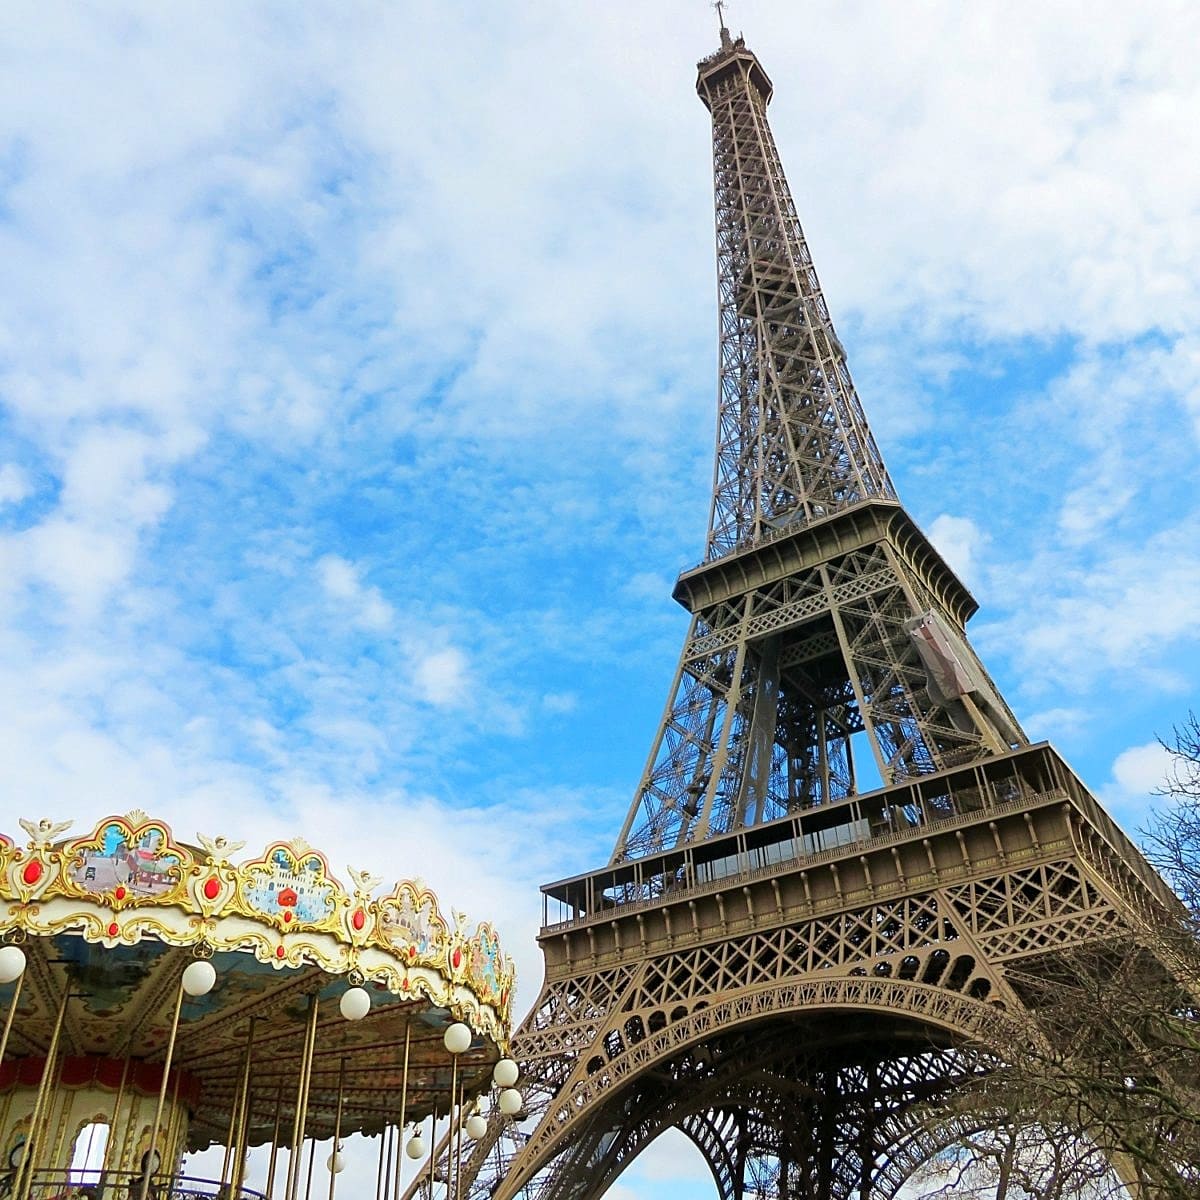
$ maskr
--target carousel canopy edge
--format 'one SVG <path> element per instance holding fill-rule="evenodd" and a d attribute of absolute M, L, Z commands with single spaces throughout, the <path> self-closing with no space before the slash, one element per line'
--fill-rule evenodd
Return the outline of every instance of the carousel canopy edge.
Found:
<path fill-rule="evenodd" d="M 333 974 L 345 974 L 382 984 L 398 994 L 436 989 L 452 1007 L 488 1009 L 503 1029 L 509 1028 L 516 968 L 486 919 L 470 931 L 465 914 L 452 909 L 447 921 L 433 892 L 419 879 L 402 879 L 380 896 L 381 878 L 349 867 L 349 890 L 332 874 L 326 856 L 300 839 L 271 842 L 259 856 L 238 863 L 231 860 L 245 843 L 197 834 L 197 846 L 178 841 L 166 822 L 138 810 L 101 819 L 88 835 L 64 837 L 72 822 L 19 820 L 28 837 L 25 845 L 0 832 L 0 938 L 10 941 L 69 933 L 109 946 L 132 945 L 148 937 L 203 953 L 240 949 L 280 968 L 311 963 Z"/>

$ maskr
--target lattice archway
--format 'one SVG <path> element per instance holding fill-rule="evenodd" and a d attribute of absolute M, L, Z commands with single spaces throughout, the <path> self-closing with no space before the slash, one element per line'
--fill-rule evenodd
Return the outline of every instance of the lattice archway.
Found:
<path fill-rule="evenodd" d="M 892 1107 L 869 1131 L 874 1147 L 869 1155 L 844 1140 L 833 1155 L 811 1143 L 806 1159 L 779 1132 L 801 1125 L 817 1125 L 821 1107 L 810 1088 L 813 1070 L 841 1061 L 843 1080 L 872 1059 L 869 1047 L 856 1065 L 852 1060 L 861 1041 L 850 1035 L 827 1043 L 829 1012 L 824 1019 L 791 1024 L 792 1031 L 805 1029 L 822 1039 L 826 1056 L 804 1047 L 781 1053 L 780 1040 L 790 1027 L 786 1020 L 768 1020 L 684 1051 L 664 1070 L 660 1067 L 634 1078 L 595 1112 L 596 1121 L 580 1132 L 566 1152 L 569 1158 L 551 1162 L 553 1174 L 539 1200 L 599 1200 L 640 1154 L 670 1127 L 681 1129 L 708 1162 L 719 1200 L 741 1200 L 744 1186 L 780 1186 L 779 1174 L 788 1174 L 787 1194 L 797 1199 L 819 1196 L 824 1200 L 893 1200 L 914 1171 L 932 1156 L 967 1137 L 997 1127 L 994 1114 L 962 1105 L 939 1120 L 940 1101 L 989 1069 L 992 1060 L 986 1052 L 963 1050 L 938 1031 L 911 1021 L 878 1028 L 872 1042 L 883 1052 L 884 1086 L 873 1095 L 849 1096 L 848 1112 L 841 1113 L 843 1128 L 854 1126 L 856 1101 L 888 1099 Z M 1112 1158 L 1109 1165 L 1135 1200 L 1140 1196 L 1131 1174 Z M 895 1061 L 896 1047 L 908 1046 L 907 1064 Z"/>
<path fill-rule="evenodd" d="M 671 1012 L 652 1011 L 640 1015 L 645 1035 L 631 1044 L 625 1040 L 632 1013 L 597 1038 L 551 1103 L 529 1142 L 518 1171 L 496 1192 L 497 1200 L 512 1196 L 594 1120 L 608 1094 L 616 1094 L 645 1072 L 656 1070 L 685 1052 L 740 1029 L 772 1018 L 789 1017 L 808 1022 L 830 1014 L 856 1014 L 865 1021 L 905 1019 L 939 1033 L 942 1039 L 962 1045 L 1011 1046 L 1026 1034 L 1020 1022 L 998 1005 L 919 982 L 898 979 L 854 976 L 829 979 L 788 979 L 768 987 L 745 991 L 711 1002 L 700 1000 L 691 1005 L 677 1005 Z"/>
<path fill-rule="evenodd" d="M 721 1057 L 732 1038 L 771 1036 L 795 1037 L 819 1028 L 827 1043 L 845 1048 L 874 1043 L 894 1049 L 897 1043 L 976 1058 L 970 1047 L 1012 1047 L 1026 1032 L 1022 1022 L 999 1006 L 916 981 L 870 977 L 844 977 L 835 979 L 789 980 L 712 1002 L 678 1006 L 671 1012 L 623 1013 L 578 1061 L 531 1137 L 518 1171 L 505 1180 L 496 1193 L 497 1200 L 513 1195 L 567 1150 L 575 1165 L 553 1172 L 560 1179 L 587 1180 L 547 1195 L 598 1196 L 662 1130 L 704 1113 L 737 1112 L 749 1100 L 730 1091 L 720 1096 L 703 1068 Z M 692 1122 L 722 1196 L 729 1195 L 735 1170 L 729 1152 L 716 1152 L 714 1139 L 697 1120 Z M 781 1056 L 778 1045 L 765 1048 L 763 1064 Z"/>

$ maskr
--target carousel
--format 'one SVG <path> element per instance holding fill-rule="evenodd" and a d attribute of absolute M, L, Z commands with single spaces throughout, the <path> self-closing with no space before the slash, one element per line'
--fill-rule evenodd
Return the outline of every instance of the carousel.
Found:
<path fill-rule="evenodd" d="M 22 822 L 27 841 L 0 834 L 0 1197 L 16 1200 L 154 1200 L 333 1197 L 350 1135 L 379 1136 L 378 1161 L 370 1160 L 377 1200 L 390 1200 L 424 1171 L 429 1194 L 455 1199 L 460 1182 L 435 1175 L 438 1147 L 486 1129 L 480 1106 L 494 1104 L 511 1117 L 522 1110 L 515 1063 L 507 1057 L 514 971 L 488 922 L 469 930 L 461 913 L 445 919 L 434 895 L 420 882 L 402 881 L 382 895 L 379 878 L 350 870 L 351 888 L 339 884 L 322 854 L 301 841 L 276 841 L 255 859 L 232 861 L 243 844 L 198 835 L 197 845 L 179 842 L 165 822 L 134 812 L 105 818 L 86 837 L 63 837 L 70 823 Z M 206 1156 L 210 1179 L 183 1172 L 184 1155 L 219 1146 Z M 250 1148 L 261 1183 L 248 1187 Z"/>

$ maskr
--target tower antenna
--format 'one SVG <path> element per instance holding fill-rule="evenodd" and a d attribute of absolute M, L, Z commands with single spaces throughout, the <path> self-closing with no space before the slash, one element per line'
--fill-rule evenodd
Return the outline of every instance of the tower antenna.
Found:
<path fill-rule="evenodd" d="M 732 39 L 726 24 L 724 13 L 724 0 L 715 0 L 712 6 L 716 11 L 718 16 L 722 50 L 729 50 L 732 46 Z"/>

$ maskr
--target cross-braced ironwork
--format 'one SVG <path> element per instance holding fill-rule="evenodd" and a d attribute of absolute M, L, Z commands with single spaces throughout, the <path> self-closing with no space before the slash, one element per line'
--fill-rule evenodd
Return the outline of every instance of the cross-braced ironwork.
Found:
<path fill-rule="evenodd" d="M 524 1073 L 525 1111 L 514 1125 L 494 1113 L 486 1137 L 464 1151 L 461 1176 L 470 1199 L 593 1200 L 665 1128 L 681 1128 L 709 1164 L 720 1200 L 863 1200 L 894 1197 L 920 1159 L 988 1122 L 988 1114 L 938 1104 L 997 1060 L 1039 1040 L 1036 981 L 1064 948 L 1145 931 L 1177 901 L 1050 746 L 1029 743 L 965 636 L 976 602 L 901 507 L 858 402 L 765 119 L 772 86 L 755 55 L 722 28 L 722 49 L 699 64 L 698 92 L 713 117 L 721 355 L 715 482 L 705 561 L 679 577 L 674 595 L 693 614 L 674 685 L 643 776 L 607 867 L 544 887 L 545 985 L 513 1042 Z M 863 744 L 882 786 L 864 789 Z"/>

